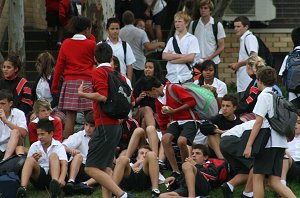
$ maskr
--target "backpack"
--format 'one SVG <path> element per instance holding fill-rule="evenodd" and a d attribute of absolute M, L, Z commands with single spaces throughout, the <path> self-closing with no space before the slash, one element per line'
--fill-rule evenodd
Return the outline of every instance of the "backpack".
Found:
<path fill-rule="evenodd" d="M 17 191 L 20 186 L 20 179 L 18 175 L 14 172 L 8 172 L 5 174 L 0 176 L 0 198 L 11 198 L 16 197 Z"/>
<path fill-rule="evenodd" d="M 209 158 L 207 161 L 214 164 L 217 170 L 217 173 L 218 175 L 216 179 L 211 181 L 212 187 L 218 187 L 222 184 L 230 179 L 231 175 L 231 168 L 229 164 L 226 160 L 222 159 L 213 158 Z"/>
<path fill-rule="evenodd" d="M 189 84 L 185 84 L 181 85 L 187 92 L 191 94 L 196 101 L 196 105 L 193 109 L 194 112 L 199 116 L 201 120 L 208 119 L 212 118 L 218 114 L 218 106 L 217 101 L 215 98 L 214 94 L 209 90 L 194 84 L 193 83 Z M 172 84 L 168 86 L 168 91 L 171 97 L 176 101 L 182 104 L 182 103 L 174 93 L 172 89 Z"/>
<path fill-rule="evenodd" d="M 127 64 L 126 65 L 126 60 L 127 46 L 126 41 L 122 41 L 122 46 L 124 54 L 124 62 L 126 66 Z M 105 42 L 103 43 L 108 42 L 106 40 L 102 40 L 102 42 Z"/>
<path fill-rule="evenodd" d="M 14 172 L 18 175 L 21 176 L 21 172 L 26 159 L 26 155 L 14 155 L 0 162 L 0 175 L 4 174 L 8 172 Z"/>
<path fill-rule="evenodd" d="M 116 71 L 110 71 L 109 69 L 102 67 L 102 68 L 108 72 L 108 96 L 106 102 L 100 102 L 100 117 L 101 115 L 101 111 L 102 111 L 106 114 L 112 118 L 117 119 L 122 119 L 127 118 L 128 115 L 131 109 L 131 97 L 132 91 L 128 84 L 124 81 L 122 80 L 121 75 L 121 74 Z"/>
<path fill-rule="evenodd" d="M 254 35 L 256 38 L 258 42 L 258 56 L 259 56 L 265 60 L 267 66 L 270 66 L 274 68 L 275 66 L 275 60 L 269 49 L 265 44 L 258 36 Z M 245 42 L 245 50 L 248 56 L 250 55 L 247 49 L 246 44 Z M 252 34 L 248 34 L 248 35 L 246 35 L 245 39 L 249 35 L 251 35 Z"/>
<path fill-rule="evenodd" d="M 281 135 L 287 136 L 286 137 L 290 140 L 294 139 L 295 134 L 295 126 L 297 119 L 298 114 L 297 114 L 295 106 L 290 102 L 283 97 L 271 92 L 268 92 L 273 95 L 273 100 L 274 116 L 269 118 L 268 114 L 266 117 L 272 129 L 274 130 Z"/>
<path fill-rule="evenodd" d="M 295 93 L 300 93 L 300 77 L 299 79 L 300 73 L 300 50 L 293 50 L 293 51 L 289 53 L 286 63 L 286 67 L 284 72 L 283 75 L 283 82 L 285 87 L 287 91 Z"/>
<path fill-rule="evenodd" d="M 218 48 L 218 37 L 217 39 L 218 31 L 218 20 L 217 22 L 214 18 L 214 24 L 212 24 L 213 33 L 214 35 L 217 46 Z M 195 34 L 195 30 L 198 24 L 199 20 L 199 19 L 195 20 L 194 19 L 192 26 L 192 32 L 193 36 Z"/>
<path fill-rule="evenodd" d="M 174 50 L 176 53 L 177 54 L 182 54 L 176 39 L 174 35 L 172 42 Z M 189 70 L 192 70 L 192 66 L 188 63 L 185 63 Z"/>

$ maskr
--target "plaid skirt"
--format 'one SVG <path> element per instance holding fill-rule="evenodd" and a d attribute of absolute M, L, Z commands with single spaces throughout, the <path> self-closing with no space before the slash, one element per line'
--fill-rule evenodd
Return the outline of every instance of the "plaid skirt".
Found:
<path fill-rule="evenodd" d="M 81 84 L 83 82 L 87 87 L 86 92 L 92 92 L 93 90 L 92 86 L 92 82 L 83 80 L 71 80 L 63 82 L 63 83 L 60 95 L 59 103 L 58 107 L 60 111 L 72 111 L 81 112 L 88 111 L 93 109 L 93 101 L 88 99 L 79 97 L 78 92 L 78 88 Z"/>

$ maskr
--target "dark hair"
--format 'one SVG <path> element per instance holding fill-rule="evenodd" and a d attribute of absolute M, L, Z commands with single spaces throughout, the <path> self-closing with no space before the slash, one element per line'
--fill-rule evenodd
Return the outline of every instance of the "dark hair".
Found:
<path fill-rule="evenodd" d="M 120 74 L 120 63 L 118 57 L 117 57 L 113 55 L 112 59 L 114 63 L 114 67 L 115 65 L 114 70 L 115 70 L 119 72 Z"/>
<path fill-rule="evenodd" d="M 91 124 L 95 124 L 94 117 L 94 112 L 93 111 L 89 111 L 85 116 L 85 122 Z"/>
<path fill-rule="evenodd" d="M 5 100 L 6 98 L 9 102 L 12 101 L 13 101 L 13 95 L 11 91 L 6 89 L 1 89 L 0 92 L 0 100 Z"/>
<path fill-rule="evenodd" d="M 134 26 L 138 26 L 136 25 L 141 21 L 143 21 L 145 24 L 145 20 L 140 18 L 136 19 L 135 18 L 134 25 Z"/>
<path fill-rule="evenodd" d="M 149 149 L 147 150 L 152 151 L 151 147 L 148 145 L 144 145 L 142 146 L 137 150 L 144 149 Z"/>
<path fill-rule="evenodd" d="M 222 101 L 228 101 L 232 102 L 233 106 L 237 106 L 238 104 L 238 100 L 236 95 L 231 94 L 227 94 L 223 96 Z"/>
<path fill-rule="evenodd" d="M 204 156 L 209 156 L 209 151 L 208 147 L 202 144 L 193 144 L 192 149 L 193 151 L 193 149 L 197 149 L 201 150 Z"/>
<path fill-rule="evenodd" d="M 151 91 L 153 87 L 154 88 L 159 88 L 162 84 L 160 80 L 155 77 L 151 76 L 146 76 L 148 77 L 144 77 L 141 82 L 142 86 L 142 91 Z"/>
<path fill-rule="evenodd" d="M 214 72 L 214 77 L 216 74 L 216 63 L 215 65 L 214 61 L 210 60 L 205 60 L 202 64 L 198 65 L 198 64 L 195 65 L 197 69 L 198 66 L 201 73 L 205 70 L 212 66 L 213 66 Z M 198 80 L 199 81 L 199 85 L 204 85 L 204 77 L 205 76 L 201 75 Z"/>
<path fill-rule="evenodd" d="M 41 129 L 49 133 L 54 132 L 54 125 L 52 121 L 51 121 L 47 118 L 43 119 L 40 119 L 37 124 L 36 127 L 36 129 Z"/>
<path fill-rule="evenodd" d="M 153 63 L 154 67 L 154 74 L 153 76 L 157 78 L 162 84 L 165 84 L 166 83 L 166 79 L 163 74 L 161 66 L 159 62 L 153 59 L 147 59 L 145 63 L 145 65 L 148 61 L 149 62 Z"/>
<path fill-rule="evenodd" d="M 55 60 L 51 53 L 47 51 L 44 52 L 38 55 L 35 66 L 36 66 L 36 68 L 42 77 L 42 78 L 47 79 L 48 79 L 48 76 L 53 74 L 54 69 L 55 65 Z M 38 68 L 40 65 L 40 71 Z"/>
<path fill-rule="evenodd" d="M 234 21 L 235 22 L 241 22 L 243 26 L 248 26 L 248 30 L 250 26 L 250 22 L 249 19 L 245 16 L 239 16 L 235 18 Z"/>
<path fill-rule="evenodd" d="M 120 27 L 120 22 L 118 18 L 116 18 L 112 17 L 114 18 L 110 18 L 107 20 L 106 29 L 110 29 L 109 28 L 112 23 L 118 23 Z"/>
<path fill-rule="evenodd" d="M 124 12 L 122 16 L 122 22 L 126 25 L 133 24 L 135 20 L 135 18 L 133 12 L 132 12 L 129 10 L 128 10 Z"/>
<path fill-rule="evenodd" d="M 70 20 L 68 24 L 69 29 L 74 32 L 78 33 L 82 32 L 88 28 L 92 27 L 91 26 L 91 22 L 90 19 L 86 18 L 88 17 L 80 16 L 73 16 Z"/>
<path fill-rule="evenodd" d="M 276 71 L 275 69 L 269 66 L 265 66 L 267 67 L 261 68 L 262 69 L 258 70 L 256 76 L 258 81 L 259 79 L 263 84 L 264 85 L 268 87 L 272 87 L 275 83 L 277 78 Z"/>
<path fill-rule="evenodd" d="M 111 46 L 105 42 L 101 42 L 103 43 L 98 44 L 95 49 L 95 58 L 98 63 L 103 63 L 107 62 L 109 63 L 111 61 L 113 54 Z"/>
<path fill-rule="evenodd" d="M 291 35 L 292 40 L 294 45 L 294 47 L 299 46 L 300 46 L 300 27 L 297 27 L 293 29 Z"/>
<path fill-rule="evenodd" d="M 22 66 L 19 56 L 16 54 L 8 54 L 8 55 L 5 61 L 7 61 L 11 62 L 13 67 L 18 69 L 17 73 L 19 73 L 22 67 Z"/>

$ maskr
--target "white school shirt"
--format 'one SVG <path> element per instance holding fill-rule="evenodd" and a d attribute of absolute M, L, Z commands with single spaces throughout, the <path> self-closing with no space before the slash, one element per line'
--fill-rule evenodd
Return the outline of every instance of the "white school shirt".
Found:
<path fill-rule="evenodd" d="M 282 76 L 284 71 L 286 70 L 286 63 L 288 58 L 288 54 L 287 57 L 286 55 L 282 64 L 279 72 L 279 76 Z M 291 101 L 299 97 L 300 97 L 300 94 L 296 94 L 291 92 L 288 92 L 288 100 Z M 295 50 L 300 50 L 300 46 L 298 46 L 293 49 Z"/>
<path fill-rule="evenodd" d="M 38 99 L 44 99 L 48 101 L 50 103 L 52 102 L 53 98 L 51 94 L 51 91 L 48 81 L 41 77 L 38 82 L 36 89 L 37 100 Z M 49 81 L 51 77 L 52 76 L 48 76 Z"/>
<path fill-rule="evenodd" d="M 79 150 L 83 158 L 83 162 L 81 162 L 85 165 L 88 152 L 89 147 L 88 144 L 91 138 L 91 137 L 86 134 L 85 130 L 82 130 L 70 136 L 66 139 L 64 140 L 62 144 L 71 149 L 75 149 Z M 72 156 L 69 161 L 70 161 L 74 158 Z"/>
<path fill-rule="evenodd" d="M 162 11 L 164 8 L 165 6 L 166 8 L 167 4 L 164 0 L 157 0 L 157 1 L 152 11 L 152 15 L 155 15 Z M 147 5 L 150 6 L 154 0 L 146 0 Z"/>
<path fill-rule="evenodd" d="M 210 20 L 207 24 L 203 24 L 200 17 L 199 21 L 196 27 L 194 34 L 197 37 L 200 50 L 200 52 L 197 56 L 196 60 L 198 60 L 209 57 L 211 55 L 216 51 L 217 47 L 217 45 L 213 31 L 212 24 L 214 24 L 214 18 L 210 16 Z M 218 40 L 226 37 L 225 32 L 223 26 L 219 21 L 217 26 L 218 28 L 217 38 Z M 219 64 L 221 60 L 220 59 L 219 55 L 211 59 L 217 64 Z M 189 29 L 189 31 L 192 35 L 192 25 L 194 21 L 190 24 Z"/>
<path fill-rule="evenodd" d="M 265 126 L 269 127 L 271 130 L 271 135 L 268 142 L 266 146 L 266 148 L 274 147 L 283 148 L 287 148 L 288 146 L 286 137 L 279 134 L 274 130 L 271 128 L 269 123 L 266 117 L 267 113 L 270 118 L 274 116 L 273 99 L 273 95 L 267 92 L 273 92 L 271 87 L 266 87 L 258 96 L 256 104 L 252 112 L 264 118 L 263 123 L 264 127 L 261 128 L 266 128 Z"/>
<path fill-rule="evenodd" d="M 245 43 L 249 54 L 252 52 L 254 52 L 258 53 L 258 43 L 256 38 L 248 29 L 240 38 L 240 42 L 239 57 L 238 61 L 240 62 L 241 61 L 247 60 L 249 57 L 245 49 Z M 249 84 L 252 80 L 248 73 L 247 74 L 246 64 L 238 69 L 236 73 L 237 77 L 237 92 L 244 92 L 247 88 Z"/>
<path fill-rule="evenodd" d="M 249 130 L 251 130 L 252 129 L 255 122 L 255 120 L 251 120 L 246 122 L 245 122 L 241 124 L 237 125 L 230 129 L 224 132 L 221 136 L 222 137 L 228 136 L 232 136 L 241 137 L 244 131 Z"/>
<path fill-rule="evenodd" d="M 50 146 L 48 147 L 47 152 L 44 152 L 41 142 L 39 141 L 34 142 L 30 147 L 28 153 L 27 157 L 31 157 L 34 153 L 38 152 L 42 153 L 42 156 L 39 158 L 38 163 L 45 171 L 47 175 L 48 174 L 50 166 L 49 163 L 49 158 L 52 153 L 56 153 L 60 161 L 64 160 L 66 161 L 68 160 L 64 146 L 58 141 L 52 138 L 52 141 Z"/>
<path fill-rule="evenodd" d="M 24 112 L 16 108 L 12 108 L 9 117 L 6 119 L 12 123 L 17 126 L 25 129 L 27 133 L 27 130 L 28 132 L 26 118 Z M 0 120 L 0 151 L 4 152 L 7 148 L 7 146 L 11 133 L 12 129 L 7 126 L 7 125 L 3 123 L 1 119 Z"/>
<path fill-rule="evenodd" d="M 136 60 L 131 48 L 131 47 L 126 41 L 126 64 L 125 66 L 124 57 L 124 52 L 122 42 L 122 41 L 119 37 L 118 43 L 114 44 L 110 41 L 109 37 L 107 37 L 106 42 L 111 46 L 113 51 L 113 55 L 117 57 L 120 63 L 120 70 L 121 74 L 122 74 L 127 77 L 127 66 L 133 64 Z M 99 42 L 98 44 L 102 43 L 103 42 Z"/>
<path fill-rule="evenodd" d="M 187 32 L 180 40 L 177 34 L 176 34 L 168 40 L 166 47 L 163 52 L 166 53 L 171 53 L 176 54 L 176 53 L 173 46 L 173 42 L 174 36 L 176 39 L 179 47 L 182 54 L 187 54 L 196 53 L 194 54 L 200 53 L 198 42 L 196 37 L 193 35 Z M 175 83 L 184 82 L 192 78 L 191 70 L 189 70 L 189 69 L 185 63 L 181 64 L 174 64 L 169 61 L 168 61 L 166 66 L 167 70 L 167 73 L 166 77 L 171 83 Z M 188 63 L 192 66 L 195 61 L 192 63 Z"/>
<path fill-rule="evenodd" d="M 288 143 L 288 147 L 287 152 L 290 154 L 294 161 L 298 162 L 299 160 L 300 162 L 300 136 L 296 137 L 296 135 L 293 140 L 289 142 Z"/>
<path fill-rule="evenodd" d="M 212 86 L 216 88 L 217 97 L 221 97 L 220 98 L 227 94 L 227 85 L 222 81 L 217 78 L 214 78 L 212 85 Z M 194 81 L 194 84 L 199 85 L 199 80 L 195 80 L 197 81 Z M 205 81 L 204 84 L 206 84 Z"/>

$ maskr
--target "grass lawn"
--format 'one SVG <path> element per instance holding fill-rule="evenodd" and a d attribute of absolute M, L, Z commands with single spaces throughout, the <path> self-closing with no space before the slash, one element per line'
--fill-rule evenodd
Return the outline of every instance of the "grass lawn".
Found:
<path fill-rule="evenodd" d="M 46 198 L 50 197 L 50 195 L 46 190 L 44 191 L 39 191 L 35 190 L 32 186 L 29 186 L 27 197 L 42 198 Z M 100 198 L 101 196 L 101 192 L 98 186 L 94 193 L 90 196 L 68 196 L 71 198 L 87 198 L 85 197 L 94 198 Z M 150 189 L 149 191 L 137 192 L 130 192 L 135 195 L 136 195 L 137 198 L 151 198 L 151 194 Z M 300 187 L 299 183 L 294 182 L 289 185 L 293 192 L 295 193 L 296 197 L 300 197 Z M 223 197 L 220 189 L 215 189 L 210 193 L 210 197 L 213 198 L 221 198 Z M 235 189 L 234 196 L 238 198 L 241 197 L 241 196 L 243 188 L 242 186 Z M 268 189 L 267 191 L 266 189 L 265 197 L 268 198 L 275 198 L 274 193 L 273 191 Z M 161 188 L 161 192 L 165 192 L 166 190 L 163 184 L 159 187 Z"/>

